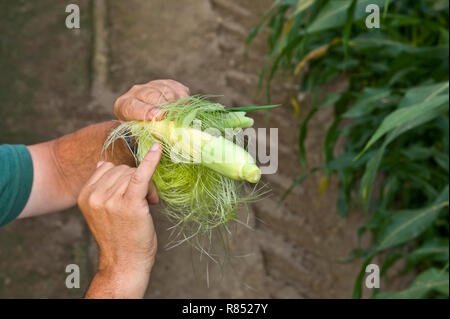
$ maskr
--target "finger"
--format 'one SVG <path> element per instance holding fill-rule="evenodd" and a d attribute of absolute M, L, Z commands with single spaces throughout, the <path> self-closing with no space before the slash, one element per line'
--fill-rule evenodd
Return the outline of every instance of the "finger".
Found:
<path fill-rule="evenodd" d="M 163 92 L 164 88 L 165 87 L 147 86 L 142 86 L 142 87 L 134 92 L 133 95 L 136 98 L 147 104 L 154 106 L 162 104 L 168 101 L 169 101 L 170 98 L 174 98 L 175 94 L 172 92 L 168 95 L 164 96 Z"/>
<path fill-rule="evenodd" d="M 121 174 L 120 178 L 116 181 L 114 189 L 112 189 L 113 196 L 116 195 L 124 196 L 125 193 L 128 187 L 130 180 L 136 169 L 137 168 L 130 168 L 130 170 L 122 175 Z"/>
<path fill-rule="evenodd" d="M 190 94 L 190 91 L 188 87 L 184 85 L 179 82 L 169 79 L 163 79 L 161 80 L 152 81 L 148 83 L 147 84 L 152 84 L 153 83 L 158 84 L 160 83 L 166 86 L 170 87 L 181 94 L 181 95 L 185 96 Z"/>
<path fill-rule="evenodd" d="M 157 105 L 162 104 L 166 102 L 171 102 L 175 101 L 179 99 L 177 92 L 171 87 L 162 83 L 158 82 L 160 83 L 153 83 L 148 85 L 144 85 L 139 91 L 142 91 L 138 93 L 140 93 L 145 89 L 154 91 L 152 98 L 153 100 L 153 104 Z"/>
<path fill-rule="evenodd" d="M 154 205 L 158 203 L 159 202 L 159 198 L 155 184 L 151 180 L 149 187 L 148 195 L 147 196 L 147 200 L 149 203 L 150 204 Z"/>
<path fill-rule="evenodd" d="M 157 120 L 162 120 L 164 117 L 164 113 L 161 109 L 155 106 L 163 104 L 169 101 L 167 97 L 164 97 L 163 93 L 159 89 L 151 87 L 142 86 L 133 92 L 133 96 L 137 99 L 144 103 L 149 104 L 149 108 L 147 113 L 144 118 L 148 120 L 156 119 Z"/>
<path fill-rule="evenodd" d="M 105 173 L 114 167 L 114 166 L 112 163 L 108 162 L 99 162 L 99 164 L 97 168 L 91 176 L 86 183 L 86 186 L 95 184 Z"/>
<path fill-rule="evenodd" d="M 136 169 L 132 169 L 129 173 L 123 175 L 115 182 L 116 186 L 114 190 L 112 191 L 115 195 L 124 196 L 125 193 L 128 187 L 129 182 L 131 177 Z M 159 198 L 155 184 L 151 180 L 149 184 L 149 189 L 148 193 L 146 197 L 149 204 L 155 205 L 159 202 Z"/>
<path fill-rule="evenodd" d="M 146 197 L 149 191 L 149 183 L 151 179 L 159 161 L 161 157 L 161 149 L 160 144 L 154 143 L 137 168 L 131 178 L 127 189 L 125 193 L 125 196 L 131 199 L 142 199 Z"/>
<path fill-rule="evenodd" d="M 158 88 L 162 93 L 165 99 L 170 102 L 175 101 L 179 99 L 184 97 L 189 96 L 189 89 L 183 85 L 178 82 L 171 80 L 159 80 L 155 81 L 152 81 L 144 85 L 147 87 Z"/>
<path fill-rule="evenodd" d="M 136 120 L 140 121 L 150 119 L 160 114 L 159 110 L 153 111 L 154 106 L 148 104 L 132 96 L 117 100 L 121 102 L 116 102 L 115 109 L 115 113 L 116 117 L 120 120 L 129 121 Z"/>
<path fill-rule="evenodd" d="M 128 166 L 124 165 L 120 165 L 112 168 L 103 174 L 99 180 L 96 183 L 92 185 L 95 188 L 101 189 L 107 194 L 113 193 L 118 186 L 118 182 L 121 177 L 128 174 L 128 179 L 132 173 L 132 168 Z"/>
<path fill-rule="evenodd" d="M 189 96 L 190 94 L 190 89 L 180 83 L 172 80 L 163 80 L 164 85 L 171 90 L 176 94 L 176 98 L 178 99 Z"/>

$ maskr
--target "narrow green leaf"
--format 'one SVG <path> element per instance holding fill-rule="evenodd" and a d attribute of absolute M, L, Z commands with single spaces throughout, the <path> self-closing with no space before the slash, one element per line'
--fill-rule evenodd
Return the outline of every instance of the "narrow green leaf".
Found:
<path fill-rule="evenodd" d="M 361 180 L 360 192 L 365 209 L 367 210 L 369 206 L 371 198 L 374 181 L 385 151 L 388 145 L 395 139 L 402 134 L 429 121 L 430 121 L 440 115 L 442 111 L 441 109 L 436 109 L 433 111 L 427 112 L 426 114 L 408 123 L 404 124 L 396 129 L 389 133 L 382 145 L 371 158 L 367 163 L 365 171 L 363 176 Z M 355 160 L 359 159 L 362 153 L 360 153 L 355 159 Z"/>
<path fill-rule="evenodd" d="M 381 233 L 379 237 L 376 249 L 378 251 L 394 246 L 419 236 L 426 228 L 428 228 L 438 215 L 442 208 L 449 206 L 449 187 L 447 186 L 432 205 L 424 208 L 413 210 L 405 210 L 393 214 L 386 226 Z"/>
<path fill-rule="evenodd" d="M 307 135 L 307 125 L 309 121 L 317 111 L 319 109 L 316 107 L 312 108 L 301 125 L 299 131 L 298 145 L 299 147 L 299 157 L 302 167 L 306 167 L 306 153 L 304 143 L 306 139 Z"/>
<path fill-rule="evenodd" d="M 336 117 L 332 124 L 327 131 L 325 138 L 324 144 L 323 145 L 323 149 L 325 169 L 327 177 L 328 178 L 330 177 L 331 171 L 329 164 L 333 159 L 334 146 L 337 139 L 339 135 L 338 134 L 338 128 L 341 121 L 341 120 L 340 116 Z"/>
<path fill-rule="evenodd" d="M 273 14 L 273 12 L 277 7 L 280 4 L 281 0 L 275 0 L 270 9 L 264 14 L 260 21 L 258 25 L 252 28 L 249 33 L 246 40 L 246 47 L 252 42 L 259 32 L 261 28 L 269 17 Z"/>
<path fill-rule="evenodd" d="M 275 108 L 281 106 L 281 104 L 277 104 L 277 105 L 256 106 L 249 106 L 237 107 L 227 108 L 224 110 L 231 112 L 247 112 L 261 110 L 266 109 L 270 109 Z"/>
<path fill-rule="evenodd" d="M 352 0 L 344 0 L 340 1 L 329 1 L 326 6 L 322 9 L 317 17 L 309 26 L 306 31 L 306 32 L 310 33 L 324 30 L 330 28 L 342 25 L 345 23 L 346 12 L 351 4 Z"/>
<path fill-rule="evenodd" d="M 292 15 L 292 17 L 294 17 L 310 7 L 314 2 L 316 0 L 299 0 L 296 7 L 294 12 Z"/>
<path fill-rule="evenodd" d="M 382 99 L 387 98 L 391 93 L 389 89 L 385 88 L 369 88 L 364 89 L 358 96 L 358 97 L 351 109 L 350 109 L 341 116 L 347 118 L 351 118 L 360 117 L 369 113 L 376 108 L 383 105 Z"/>
<path fill-rule="evenodd" d="M 306 167 L 306 153 L 304 145 L 304 141 L 306 140 L 307 134 L 307 126 L 310 120 L 319 109 L 330 106 L 337 102 L 341 96 L 340 94 L 327 94 L 324 99 L 319 105 L 315 105 L 308 113 L 305 119 L 300 126 L 299 133 L 298 143 L 299 149 L 299 156 L 300 162 L 303 167 Z"/>
<path fill-rule="evenodd" d="M 408 254 L 408 262 L 412 263 L 416 263 L 424 259 L 428 259 L 433 255 L 433 260 L 448 261 L 449 259 L 449 242 L 448 238 L 436 238 L 426 242 L 421 246 L 415 250 Z"/>
<path fill-rule="evenodd" d="M 412 121 L 422 116 L 426 113 L 438 108 L 449 101 L 449 95 L 440 95 L 431 99 L 412 106 L 399 109 L 393 112 L 385 118 L 375 133 L 367 143 L 365 147 L 362 152 L 363 153 L 369 148 L 380 138 L 385 134 L 390 131 L 402 125 Z"/>
<path fill-rule="evenodd" d="M 364 260 L 354 285 L 352 298 L 355 299 L 360 299 L 362 296 L 362 283 L 364 279 L 366 273 L 366 269 L 367 265 L 369 265 L 372 260 L 374 256 L 374 252 L 370 252 Z"/>
<path fill-rule="evenodd" d="M 357 1 L 353 0 L 347 12 L 347 15 L 343 33 L 342 39 L 344 50 L 344 54 L 346 60 L 348 57 L 348 42 L 350 37 L 353 21 L 354 14 L 356 6 Z"/>
<path fill-rule="evenodd" d="M 247 47 L 251 42 L 252 42 L 259 32 L 262 26 L 263 25 L 258 25 L 252 28 L 251 28 L 249 32 L 245 43 Z"/>
<path fill-rule="evenodd" d="M 449 81 L 439 83 L 430 85 L 422 85 L 410 88 L 406 92 L 402 99 L 399 103 L 399 108 L 408 107 L 415 104 L 428 101 L 437 96 L 443 94 L 447 94 L 448 96 L 449 90 Z"/>
<path fill-rule="evenodd" d="M 307 33 L 317 32 L 336 27 L 342 26 L 346 23 L 347 11 L 351 5 L 352 0 L 338 0 L 340 1 L 332 0 L 334 1 L 329 1 L 316 18 L 309 26 L 306 30 Z M 358 0 L 353 15 L 354 13 L 353 19 L 357 20 L 361 19 L 367 15 L 365 8 L 370 4 L 377 4 L 380 8 L 384 6 L 384 0 Z"/>
<path fill-rule="evenodd" d="M 340 99 L 342 95 L 340 94 L 332 93 L 328 93 L 323 100 L 319 105 L 319 108 L 322 108 L 332 106 Z"/>
<path fill-rule="evenodd" d="M 356 4 L 356 8 L 355 8 L 353 20 L 358 21 L 356 20 L 364 19 L 366 18 L 368 14 L 366 11 L 366 7 L 370 4 L 374 4 L 381 8 L 382 8 L 386 5 L 385 0 L 358 0 Z"/>
<path fill-rule="evenodd" d="M 405 299 L 422 298 L 426 296 L 430 291 L 436 291 L 441 293 L 446 296 L 450 295 L 449 294 L 449 275 L 448 270 L 444 271 L 434 268 L 430 268 L 419 275 L 411 285 L 410 287 L 405 290 L 398 292 L 387 292 L 378 294 L 375 298 L 382 299 Z"/>

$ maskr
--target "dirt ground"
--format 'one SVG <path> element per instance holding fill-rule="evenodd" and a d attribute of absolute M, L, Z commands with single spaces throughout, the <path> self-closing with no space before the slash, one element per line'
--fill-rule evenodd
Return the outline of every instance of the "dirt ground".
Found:
<path fill-rule="evenodd" d="M 256 91 L 259 70 L 265 60 L 265 37 L 258 37 L 247 53 L 244 48 L 245 36 L 270 6 L 271 0 L 248 1 L 228 0 L 127 0 L 91 1 L 8 0 L 0 2 L 0 103 L 0 143 L 17 143 L 30 144 L 54 138 L 92 123 L 113 119 L 112 107 L 114 100 L 134 84 L 162 78 L 171 78 L 186 84 L 194 94 L 218 94 L 222 103 L 229 106 L 265 104 L 265 100 Z M 256 127 L 277 127 L 279 131 L 279 165 L 277 174 L 264 176 L 264 180 L 272 189 L 270 196 L 254 204 L 249 212 L 251 229 L 238 226 L 231 247 L 231 255 L 240 256 L 224 268 L 214 264 L 209 264 L 210 284 L 206 285 L 205 264 L 187 244 L 168 250 L 162 248 L 168 241 L 168 220 L 153 208 L 160 246 L 146 298 L 349 298 L 359 268 L 359 261 L 344 264 L 341 260 L 357 245 L 357 229 L 363 218 L 357 213 L 344 220 L 336 215 L 337 184 L 333 179 L 323 197 L 318 196 L 320 175 L 315 175 L 296 188 L 283 205 L 277 203 L 280 196 L 302 171 L 298 163 L 297 134 L 301 117 L 295 117 L 287 101 L 289 90 L 288 79 L 280 76 L 276 79 L 272 94 L 274 103 L 283 103 L 283 107 L 271 112 L 270 117 L 255 113 Z M 74 208 L 69 211 L 32 219 L 15 221 L 0 230 L 0 298 L 74 298 L 82 297 L 96 269 L 96 246 L 78 210 Z M 311 124 L 307 141 L 308 163 L 311 167 L 321 161 L 321 140 L 333 117 L 329 110 L 323 110 Z M 82 18 L 80 30 L 65 29 L 65 6 L 69 3 L 80 4 Z M 74 263 L 80 265 L 82 280 L 80 289 L 66 289 L 65 284 L 65 266 Z M 325 90 L 338 90 L 344 83 L 331 83 Z M 302 116 L 309 106 L 305 102 Z"/>

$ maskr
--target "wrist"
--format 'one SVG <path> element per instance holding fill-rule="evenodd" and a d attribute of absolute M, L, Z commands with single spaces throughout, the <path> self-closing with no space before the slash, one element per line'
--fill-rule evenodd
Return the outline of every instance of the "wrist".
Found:
<path fill-rule="evenodd" d="M 138 269 L 135 267 L 124 267 L 112 266 L 107 268 L 99 269 L 95 276 L 87 293 L 85 298 L 141 298 L 144 296 L 149 280 L 151 268 L 150 269 L 146 268 Z"/>

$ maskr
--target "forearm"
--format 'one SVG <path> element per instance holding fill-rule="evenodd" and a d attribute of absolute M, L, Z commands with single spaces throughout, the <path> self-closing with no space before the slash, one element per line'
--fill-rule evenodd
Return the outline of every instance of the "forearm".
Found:
<path fill-rule="evenodd" d="M 116 121 L 110 121 L 89 126 L 73 133 L 48 142 L 34 145 L 28 147 L 33 161 L 34 180 L 29 200 L 19 218 L 59 211 L 74 206 L 81 188 L 96 168 L 96 163 L 102 159 L 102 148 L 107 137 L 113 129 L 120 124 Z M 134 158 L 122 140 L 115 143 L 114 148 L 110 148 L 103 156 L 107 156 L 108 161 L 118 164 L 134 165 Z"/>

